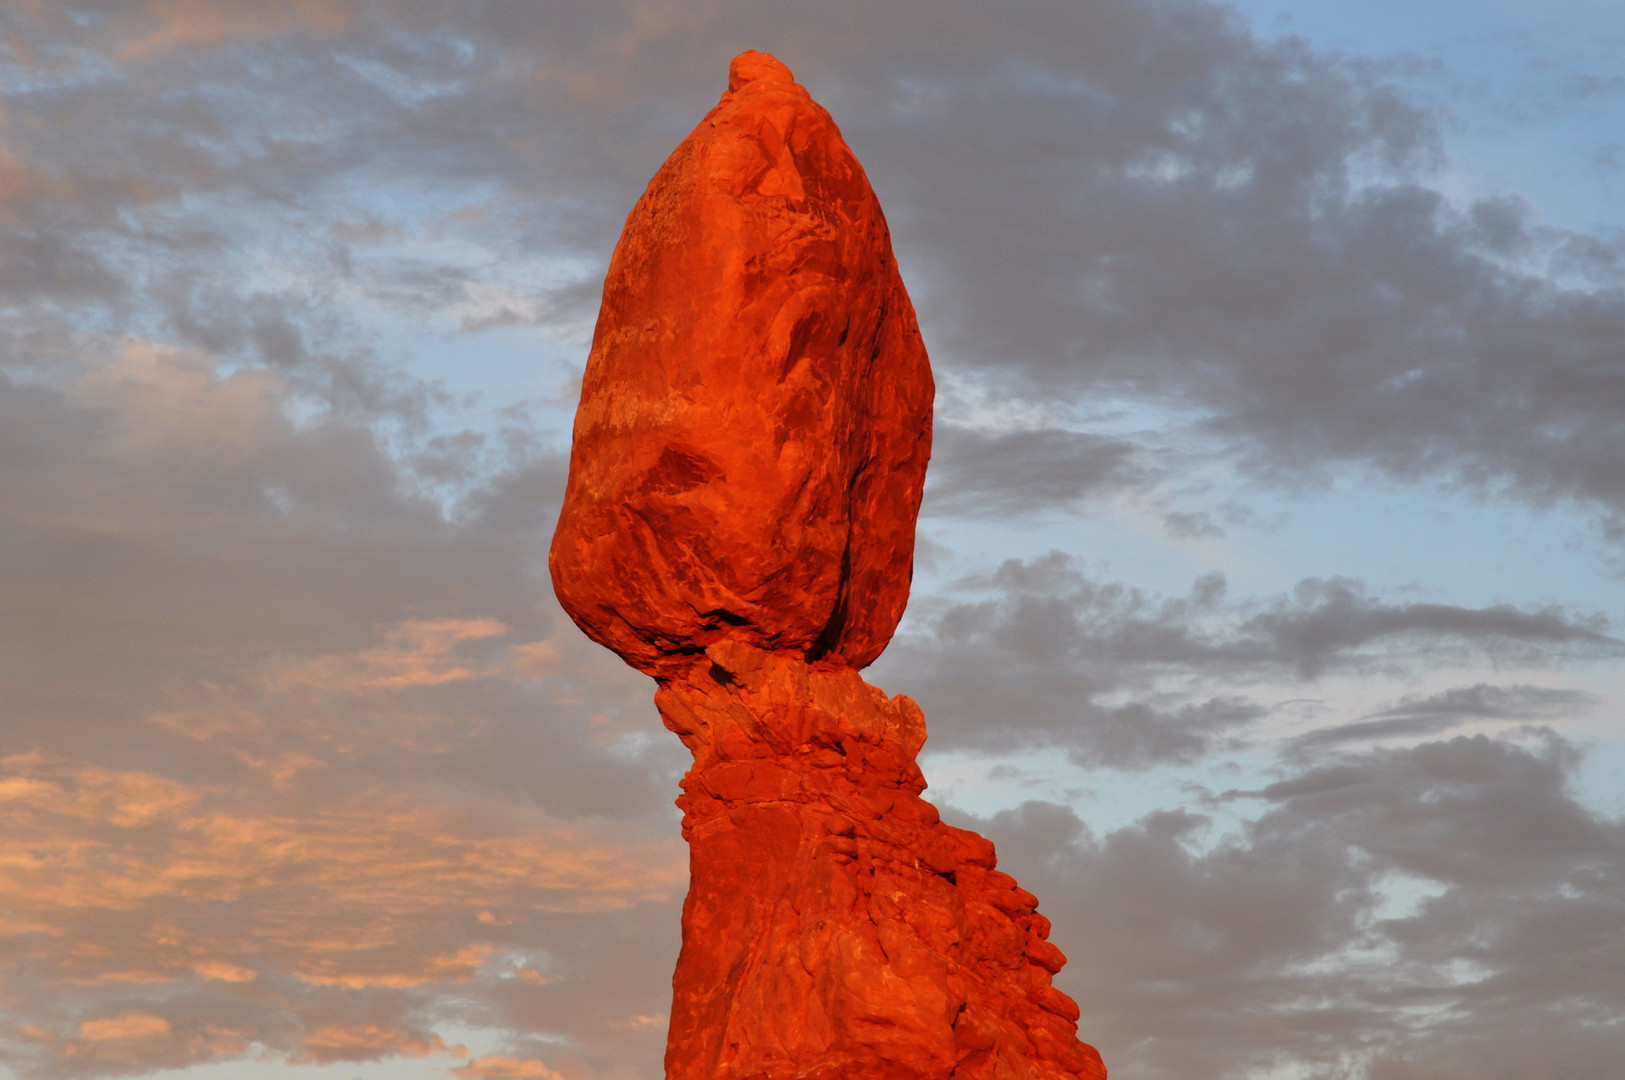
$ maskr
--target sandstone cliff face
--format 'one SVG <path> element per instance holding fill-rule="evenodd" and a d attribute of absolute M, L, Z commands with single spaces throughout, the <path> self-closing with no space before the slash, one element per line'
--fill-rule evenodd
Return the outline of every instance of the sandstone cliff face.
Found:
<path fill-rule="evenodd" d="M 1098 1053 L 1076 1039 L 1077 1007 L 1050 983 L 1064 961 L 1032 896 L 996 868 L 990 842 L 940 822 L 914 760 L 925 738 L 924 716 L 908 697 L 889 698 L 857 675 L 887 644 L 907 601 L 915 520 L 929 447 L 932 386 L 927 359 L 873 191 L 831 120 L 773 57 L 748 52 L 734 61 L 728 93 L 658 173 L 630 217 L 613 259 L 577 418 L 567 494 L 549 560 L 560 601 L 584 631 L 657 679 L 660 716 L 695 755 L 679 800 L 692 859 L 666 1058 L 668 1080 L 1105 1080 Z"/>

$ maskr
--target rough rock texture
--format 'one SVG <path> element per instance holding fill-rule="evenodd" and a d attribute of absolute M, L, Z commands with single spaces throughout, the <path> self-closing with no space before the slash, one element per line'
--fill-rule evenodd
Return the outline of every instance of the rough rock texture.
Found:
<path fill-rule="evenodd" d="M 679 799 L 692 860 L 666 1057 L 668 1080 L 1105 1080 L 1098 1053 L 1076 1039 L 1077 1006 L 1050 983 L 1064 961 L 1032 896 L 996 868 L 990 842 L 939 821 L 914 760 L 926 735 L 919 706 L 871 687 L 857 674 L 888 642 L 907 600 L 915 520 L 930 440 L 931 374 L 877 203 L 860 168 L 829 118 L 773 57 L 749 52 L 734 60 L 728 93 L 658 173 L 630 217 L 613 259 L 577 418 L 569 484 L 549 563 L 562 604 L 588 634 L 656 678 L 659 713 L 695 756 Z"/>
<path fill-rule="evenodd" d="M 1106 1077 L 1097 1052 L 1076 1039 L 1077 1006 L 1050 983 L 1066 959 L 1047 939 L 1050 922 L 1035 911 L 1037 899 L 995 868 L 994 845 L 976 834 L 946 825 L 920 793 L 926 786 L 914 759 L 925 738 L 924 716 L 908 697 L 888 698 L 850 669 L 808 664 L 794 656 L 724 641 L 660 688 L 655 698 L 665 723 L 694 752 L 695 764 L 682 783 L 683 832 L 691 847 L 692 882 L 683 913 L 683 946 L 676 973 L 666 1067 L 669 1080 L 941 1080 L 1044 1080 Z"/>
<path fill-rule="evenodd" d="M 773 57 L 749 52 L 734 62 L 728 92 L 661 168 L 632 212 L 612 259 L 577 416 L 567 495 L 550 562 L 558 596 L 584 631 L 643 670 L 658 674 L 669 657 L 726 638 L 864 667 L 884 649 L 906 605 L 917 507 L 929 452 L 933 383 L 915 317 L 891 253 L 888 229 L 865 174 L 828 115 Z"/>

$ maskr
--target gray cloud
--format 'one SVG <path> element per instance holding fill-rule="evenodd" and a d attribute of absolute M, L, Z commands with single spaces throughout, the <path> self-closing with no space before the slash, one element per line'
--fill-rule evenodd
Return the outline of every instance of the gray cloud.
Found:
<path fill-rule="evenodd" d="M 1079 561 L 1058 551 L 1032 561 L 1008 560 L 991 574 L 960 580 L 955 597 L 927 601 L 913 618 L 914 633 L 899 640 L 876 667 L 876 679 L 918 697 L 932 719 L 934 746 L 995 748 L 1034 743 L 1062 745 L 1087 763 L 1127 768 L 1195 759 L 1267 712 L 1265 704 L 1236 691 L 1241 687 L 1290 686 L 1344 671 L 1380 675 L 1480 662 L 1520 665 L 1618 657 L 1625 649 L 1600 618 L 1552 610 L 1385 602 L 1351 579 L 1306 580 L 1287 595 L 1263 601 L 1226 598 L 1222 576 L 1199 578 L 1187 597 L 1163 598 L 1087 575 Z M 1535 710 L 1576 705 L 1581 697 L 1526 689 L 1505 692 L 1497 703 L 1492 687 L 1417 705 L 1408 718 L 1417 735 L 1435 730 L 1420 718 L 1445 706 Z M 1354 724 L 1303 737 L 1329 743 L 1379 733 Z"/>
<path fill-rule="evenodd" d="M 1398 478 L 1510 491 L 1539 505 L 1570 497 L 1617 509 L 1616 348 L 1625 309 L 1602 262 L 1582 256 L 1599 238 L 1535 227 L 1525 206 L 1506 198 L 1455 206 L 1428 185 L 1442 154 L 1438 122 L 1400 89 L 1406 70 L 1313 51 L 1296 42 L 1262 43 L 1205 5 L 1145 4 L 1126 12 L 1020 4 L 1000 31 L 1012 57 L 910 72 L 909 108 L 868 112 L 859 132 L 873 138 L 882 172 L 914 175 L 899 234 L 936 289 L 924 303 L 948 364 L 1040 400 L 1105 393 L 1135 395 L 1192 409 L 1202 428 L 1259 474 L 1286 480 L 1344 462 L 1370 463 Z M 1540 267 L 1550 257 L 1570 276 L 1598 271 L 1600 287 L 1561 284 Z M 906 114 L 911 131 L 899 137 L 888 126 Z"/>
<path fill-rule="evenodd" d="M 1371 596 L 1357 581 L 1309 579 L 1297 585 L 1290 599 L 1282 598 L 1238 626 L 1237 642 L 1225 650 L 1255 661 L 1287 663 L 1302 677 L 1313 677 L 1337 665 L 1380 662 L 1366 649 L 1374 644 L 1414 653 L 1452 649 L 1461 644 L 1473 644 L 1494 656 L 1534 663 L 1547 656 L 1618 656 L 1625 644 L 1603 632 L 1608 624 L 1599 616 L 1576 616 L 1555 608 L 1528 610 L 1504 604 L 1474 609 L 1435 603 L 1386 604 Z"/>
<path fill-rule="evenodd" d="M 920 699 L 933 698 L 939 685 L 955 685 L 940 696 L 946 712 L 958 714 L 1007 689 L 1025 698 L 1024 685 L 1040 685 L 1050 707 L 1106 690 L 1145 686 L 1162 676 L 1195 676 L 1226 680 L 1311 679 L 1336 671 L 1400 671 L 1423 664 L 1464 663 L 1475 656 L 1520 664 L 1617 656 L 1623 648 L 1600 617 L 1510 606 L 1470 607 L 1428 603 L 1388 604 L 1352 580 L 1305 580 L 1289 594 L 1265 601 L 1225 599 L 1222 577 L 1198 578 L 1187 598 L 1159 598 L 1114 581 L 1096 581 L 1068 554 L 1052 552 L 1034 560 L 1009 559 L 990 575 L 959 580 L 956 598 L 929 602 L 915 618 L 915 637 L 904 638 L 877 671 L 906 677 L 922 687 Z M 1042 728 L 1053 722 L 1035 717 L 1026 722 Z M 999 690 L 974 690 L 973 681 Z"/>
<path fill-rule="evenodd" d="M 1370 754 L 1295 777 L 1261 793 L 1273 808 L 1237 834 L 1211 835 L 1206 818 L 1183 811 L 1154 813 L 1133 826 L 1097 838 L 1066 808 L 1036 802 L 976 824 L 997 839 L 1003 866 L 1041 896 L 1071 963 L 1059 979 L 1084 1009 L 1083 1025 L 1117 1069 L 1148 1077 L 1248 1075 L 1262 1069 L 1295 1067 L 1308 1076 L 1469 1078 L 1504 1066 L 1534 1074 L 1603 1075 L 1625 1064 L 1625 1045 L 1611 1021 L 1625 1005 L 1619 981 L 1610 977 L 1625 916 L 1619 885 L 1625 866 L 1625 824 L 1580 807 L 1566 785 L 1578 753 L 1558 739 L 1527 747 L 1477 736 Z"/>
<path fill-rule="evenodd" d="M 941 424 L 934 437 L 930 487 L 921 513 L 928 515 L 999 518 L 1028 512 L 1064 510 L 1093 494 L 1146 483 L 1153 472 L 1146 459 L 1150 456 L 1128 440 L 1053 428 L 992 434 Z"/>
<path fill-rule="evenodd" d="M 1437 694 L 1410 698 L 1401 704 L 1358 721 L 1316 730 L 1293 740 L 1290 750 L 1300 753 L 1362 740 L 1435 735 L 1474 720 L 1527 720 L 1546 719 L 1576 710 L 1594 700 L 1588 695 L 1577 691 L 1525 685 L 1502 687 L 1483 683 L 1451 689 Z"/>

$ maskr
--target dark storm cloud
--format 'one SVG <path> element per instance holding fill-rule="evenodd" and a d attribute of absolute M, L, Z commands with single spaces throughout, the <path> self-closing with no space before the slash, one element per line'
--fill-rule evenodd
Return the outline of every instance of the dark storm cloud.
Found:
<path fill-rule="evenodd" d="M 1478 737 L 1355 756 L 1264 790 L 1273 808 L 1239 832 L 1214 835 L 1209 819 L 1184 811 L 1152 813 L 1132 827 L 1096 837 L 1066 808 L 1036 802 L 976 824 L 998 841 L 1002 865 L 1042 898 L 1070 964 L 1057 980 L 1083 1006 L 1083 1023 L 1116 1069 L 1146 1078 L 1253 1075 L 1272 1068 L 1299 1067 L 1305 1075 L 1467 1079 L 1504 1069 L 1535 1075 L 1608 1075 L 1625 1065 L 1625 1048 L 1612 1021 L 1625 1007 L 1625 986 L 1610 976 L 1625 938 L 1625 824 L 1578 805 L 1568 784 L 1578 753 L 1555 737 L 1529 747 Z"/>

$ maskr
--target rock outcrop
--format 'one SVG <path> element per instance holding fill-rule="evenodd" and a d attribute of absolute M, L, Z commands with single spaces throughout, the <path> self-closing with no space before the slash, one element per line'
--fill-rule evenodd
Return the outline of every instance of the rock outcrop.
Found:
<path fill-rule="evenodd" d="M 1050 983 L 1064 961 L 1032 896 L 997 869 L 989 841 L 940 822 L 914 760 L 926 736 L 923 714 L 908 697 L 889 698 L 857 674 L 885 648 L 907 601 L 917 509 L 929 450 L 933 381 L 875 195 L 832 121 L 775 58 L 752 51 L 733 61 L 728 92 L 658 172 L 630 216 L 610 268 L 576 422 L 567 492 L 549 561 L 560 602 L 587 634 L 658 680 L 657 708 L 695 757 L 679 800 L 692 859 L 665 1066 L 669 1080 L 1105 1080 L 1098 1053 L 1076 1039 L 1077 1006 Z"/>
<path fill-rule="evenodd" d="M 736 640 L 862 668 L 887 643 L 906 605 L 918 501 L 929 451 L 933 382 L 915 318 L 891 253 L 887 227 L 866 176 L 828 115 L 773 57 L 749 52 L 734 62 L 728 92 L 657 173 L 631 215 L 612 259 L 577 416 L 568 490 L 551 560 L 556 590 L 584 631 L 645 671 L 659 675 L 669 658 L 717 641 Z"/>

